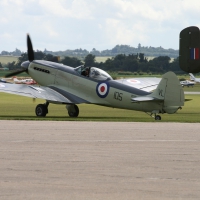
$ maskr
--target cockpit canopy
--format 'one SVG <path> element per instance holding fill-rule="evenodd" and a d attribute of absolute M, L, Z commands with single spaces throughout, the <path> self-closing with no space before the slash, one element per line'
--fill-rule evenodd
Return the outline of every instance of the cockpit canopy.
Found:
<path fill-rule="evenodd" d="M 84 76 L 89 77 L 93 79 L 104 81 L 102 80 L 112 80 L 112 77 L 106 72 L 100 69 L 95 67 L 91 67 L 79 66 L 80 67 L 76 67 L 75 70 L 76 72 L 77 70 L 77 73 Z"/>

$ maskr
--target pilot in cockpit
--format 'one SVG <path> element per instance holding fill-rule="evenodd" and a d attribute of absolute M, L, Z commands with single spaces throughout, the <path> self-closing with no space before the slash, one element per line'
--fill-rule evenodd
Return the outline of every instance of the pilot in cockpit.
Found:
<path fill-rule="evenodd" d="M 89 77 L 89 68 L 88 67 L 84 69 L 81 73 L 81 75 Z"/>
<path fill-rule="evenodd" d="M 100 81 L 107 80 L 112 80 L 112 77 L 106 72 L 98 68 L 94 67 L 85 67 L 84 65 L 80 65 L 82 66 L 77 66 L 79 67 L 75 68 L 75 70 L 77 73 L 82 75 L 83 76 L 90 77 L 88 78 L 95 79 Z"/>

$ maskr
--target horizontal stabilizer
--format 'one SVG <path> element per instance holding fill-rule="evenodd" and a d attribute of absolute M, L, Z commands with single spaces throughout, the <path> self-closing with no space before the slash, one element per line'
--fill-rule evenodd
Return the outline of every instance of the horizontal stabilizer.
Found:
<path fill-rule="evenodd" d="M 132 102 L 132 103 L 139 102 L 152 101 L 164 101 L 162 99 L 158 99 L 153 97 L 147 96 L 138 96 L 140 97 L 131 98 Z"/>

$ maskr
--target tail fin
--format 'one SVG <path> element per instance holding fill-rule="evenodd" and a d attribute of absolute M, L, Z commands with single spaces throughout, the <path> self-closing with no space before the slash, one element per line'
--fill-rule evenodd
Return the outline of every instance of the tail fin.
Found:
<path fill-rule="evenodd" d="M 195 81 L 195 76 L 191 73 L 189 73 L 190 77 L 191 82 L 192 81 Z"/>
<path fill-rule="evenodd" d="M 150 96 L 157 99 L 164 100 L 164 101 L 163 109 L 165 109 L 171 106 L 173 107 L 176 106 L 180 107 L 184 105 L 184 94 L 183 89 L 176 75 L 172 72 L 168 72 L 164 74 L 159 84 L 156 89 Z"/>

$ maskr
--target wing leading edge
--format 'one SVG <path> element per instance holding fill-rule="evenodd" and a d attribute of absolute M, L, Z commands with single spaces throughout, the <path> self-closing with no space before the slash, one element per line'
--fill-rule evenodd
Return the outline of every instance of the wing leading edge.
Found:
<path fill-rule="evenodd" d="M 44 99 L 47 101 L 54 103 L 72 104 L 77 103 L 75 104 L 82 103 L 86 103 L 86 101 L 72 94 L 67 92 L 63 93 L 62 92 L 61 90 L 56 89 L 56 87 L 50 88 L 51 87 L 37 86 L 32 86 L 28 85 L 16 84 L 0 83 L 0 92 L 2 92 L 24 96 L 33 98 L 37 98 Z"/>

